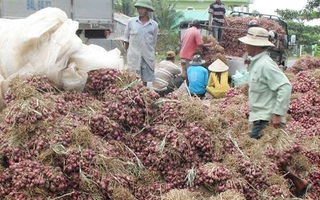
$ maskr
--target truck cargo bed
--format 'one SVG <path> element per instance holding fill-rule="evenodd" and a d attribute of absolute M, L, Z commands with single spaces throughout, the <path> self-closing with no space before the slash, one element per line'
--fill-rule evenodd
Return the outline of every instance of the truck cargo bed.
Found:
<path fill-rule="evenodd" d="M 66 13 L 68 17 L 74 20 L 79 22 L 79 29 L 101 29 L 112 28 L 113 24 L 113 0 L 54 0 L 0 0 L 0 18 L 14 19 L 25 18 L 41 9 L 48 7 L 56 7 L 62 10 Z"/>

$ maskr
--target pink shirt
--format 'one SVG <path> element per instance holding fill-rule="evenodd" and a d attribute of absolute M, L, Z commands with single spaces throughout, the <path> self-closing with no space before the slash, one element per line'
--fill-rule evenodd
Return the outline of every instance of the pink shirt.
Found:
<path fill-rule="evenodd" d="M 191 60 L 193 59 L 193 55 L 199 45 L 202 45 L 203 43 L 202 37 L 199 30 L 195 27 L 194 26 L 189 28 L 188 28 L 183 36 L 182 41 L 182 45 L 180 53 L 180 58 Z"/>

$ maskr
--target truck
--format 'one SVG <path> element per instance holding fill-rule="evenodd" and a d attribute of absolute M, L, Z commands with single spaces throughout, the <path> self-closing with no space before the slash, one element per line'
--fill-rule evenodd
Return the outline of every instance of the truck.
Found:
<path fill-rule="evenodd" d="M 248 22 L 254 18 L 259 20 L 262 22 L 262 26 L 267 29 L 274 28 L 276 23 L 279 32 L 277 40 L 275 43 L 275 47 L 269 49 L 270 56 L 278 65 L 287 66 L 287 56 L 286 51 L 288 48 L 288 34 L 287 23 L 279 17 L 275 15 L 264 14 L 243 12 L 232 12 L 227 17 L 230 21 L 235 20 L 234 23 L 229 23 L 229 27 L 224 27 L 224 31 L 223 33 L 226 38 L 227 36 L 229 40 L 222 40 L 219 44 L 225 48 L 227 65 L 229 66 L 229 75 L 231 76 L 235 74 L 236 70 L 246 69 L 246 65 L 244 63 L 245 59 L 243 56 L 245 52 L 244 45 L 237 41 L 237 38 L 241 37 L 246 35 L 248 27 Z M 200 26 L 199 30 L 202 35 L 212 35 L 212 30 L 208 29 L 209 24 L 209 20 L 200 20 Z M 179 40 L 181 41 L 183 35 L 186 30 L 189 26 L 190 20 L 180 22 L 179 30 Z"/>
<path fill-rule="evenodd" d="M 270 48 L 269 51 L 270 57 L 279 65 L 281 65 L 285 67 L 287 66 L 287 59 L 288 57 L 286 51 L 288 48 L 288 39 L 289 37 L 287 23 L 278 16 L 274 15 L 266 14 L 255 13 L 243 12 L 231 12 L 230 16 L 235 17 L 246 17 L 251 16 L 251 17 L 275 21 L 276 22 L 281 26 L 284 32 L 282 35 L 282 38 L 279 38 L 276 33 L 275 43 L 275 47 Z"/>
<path fill-rule="evenodd" d="M 55 7 L 59 8 L 65 12 L 70 19 L 74 20 L 79 22 L 79 28 L 78 33 L 84 32 L 87 38 L 100 38 L 104 37 L 104 30 L 109 28 L 109 29 L 113 30 L 114 26 L 113 5 L 113 0 L 49 0 L 0 0 L 0 18 L 13 19 L 25 18 L 41 9 L 48 7 Z"/>

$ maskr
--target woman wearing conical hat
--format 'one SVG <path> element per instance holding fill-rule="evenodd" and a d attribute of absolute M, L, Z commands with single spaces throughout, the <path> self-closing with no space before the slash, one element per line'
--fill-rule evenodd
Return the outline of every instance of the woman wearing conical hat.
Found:
<path fill-rule="evenodd" d="M 228 71 L 229 67 L 223 62 L 219 59 L 218 59 L 212 63 L 208 68 L 210 72 L 209 80 L 206 89 L 209 94 L 210 94 L 215 98 L 223 98 L 230 87 L 228 81 Z"/>

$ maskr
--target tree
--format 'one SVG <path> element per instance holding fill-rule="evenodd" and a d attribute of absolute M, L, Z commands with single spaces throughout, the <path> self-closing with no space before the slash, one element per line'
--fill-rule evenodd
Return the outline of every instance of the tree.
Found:
<path fill-rule="evenodd" d="M 299 11 L 287 9 L 282 10 L 277 8 L 275 12 L 284 19 L 290 21 L 297 21 L 302 22 L 302 17 L 301 19 L 302 13 L 302 11 Z"/>
<path fill-rule="evenodd" d="M 316 9 L 320 10 L 320 0 L 308 0 L 308 3 L 306 7 L 308 9 Z"/>
<path fill-rule="evenodd" d="M 320 18 L 320 0 L 308 0 L 308 4 L 305 7 L 302 12 L 304 13 L 304 16 L 306 20 L 311 20 Z"/>
<path fill-rule="evenodd" d="M 320 42 L 318 42 L 318 43 L 315 47 L 315 51 L 314 55 L 317 57 L 320 57 Z"/>
<path fill-rule="evenodd" d="M 184 14 L 180 11 L 176 11 L 176 5 L 175 3 L 171 3 L 167 0 L 152 0 L 153 4 L 155 10 L 154 15 L 155 20 L 158 22 L 160 31 L 159 32 L 157 46 L 157 51 L 160 55 L 164 54 L 167 50 L 172 50 L 176 52 L 177 53 L 180 47 L 178 33 L 179 21 L 184 18 Z"/>
<path fill-rule="evenodd" d="M 307 20 L 317 19 L 320 18 L 320 0 L 308 0 L 308 4 L 303 9 L 298 11 L 286 9 L 285 10 L 281 10 L 277 9 L 276 13 L 284 19 L 288 23 L 288 27 L 289 35 L 296 35 L 298 43 L 304 45 L 312 45 L 317 44 L 320 38 L 320 26 L 308 26 L 304 25 L 304 21 Z"/>
<path fill-rule="evenodd" d="M 136 10 L 134 6 L 135 1 L 134 3 L 132 0 L 115 0 L 114 5 L 114 7 L 115 11 L 120 12 L 126 15 L 131 17 L 134 16 Z"/>
<path fill-rule="evenodd" d="M 176 11 L 175 6 L 176 8 L 176 4 L 175 3 L 171 3 L 167 0 L 152 0 L 155 11 L 155 19 L 158 23 L 161 30 L 171 30 L 178 29 L 176 28 L 180 25 L 177 23 L 180 19 L 184 18 L 183 12 L 179 11 Z"/>
<path fill-rule="evenodd" d="M 318 42 L 320 39 L 320 26 L 306 26 L 302 23 L 298 23 L 293 21 L 288 21 L 288 27 L 289 35 L 296 35 L 297 39 L 299 44 L 308 45 L 312 45 L 318 43 Z"/>

